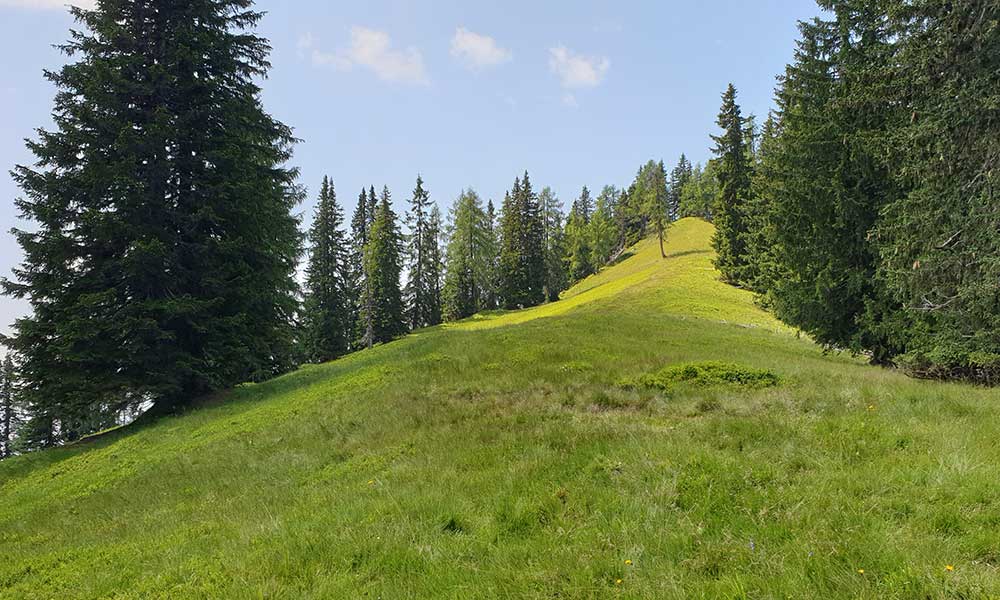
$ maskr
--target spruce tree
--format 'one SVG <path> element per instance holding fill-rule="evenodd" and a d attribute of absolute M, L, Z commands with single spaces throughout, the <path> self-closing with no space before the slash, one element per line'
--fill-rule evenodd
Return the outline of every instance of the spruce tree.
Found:
<path fill-rule="evenodd" d="M 544 238 L 544 222 L 538 196 L 533 190 L 527 171 L 525 171 L 522 181 L 524 235 L 523 244 L 523 254 L 525 279 L 524 288 L 525 306 L 533 306 L 543 303 L 545 299 L 545 280 L 546 272 Z"/>
<path fill-rule="evenodd" d="M 615 225 L 614 212 L 618 199 L 619 194 L 615 186 L 605 186 L 597 198 L 595 209 L 591 219 L 589 231 L 590 235 L 591 263 L 597 270 L 611 261 L 616 250 L 619 238 L 619 233 Z"/>
<path fill-rule="evenodd" d="M 16 375 L 12 357 L 9 352 L 4 358 L 0 367 L 0 459 L 11 457 L 15 430 L 17 426 L 18 417 L 16 413 L 15 398 Z"/>
<path fill-rule="evenodd" d="M 569 278 L 574 282 L 584 279 L 595 272 L 592 257 L 590 221 L 590 208 L 592 204 L 587 186 L 582 189 L 581 195 L 573 204 L 567 219 L 565 228 L 566 248 L 565 262 Z"/>
<path fill-rule="evenodd" d="M 328 177 L 324 177 L 314 220 L 308 236 L 309 244 L 309 260 L 306 272 L 305 296 L 306 352 L 308 359 L 314 362 L 326 362 L 345 354 L 349 348 L 353 324 L 351 310 L 353 302 L 351 296 L 351 276 L 348 258 L 348 243 L 346 234 L 342 229 L 344 221 L 343 212 L 337 202 L 334 186 Z"/>
<path fill-rule="evenodd" d="M 501 304 L 504 308 L 511 309 L 527 306 L 527 301 L 524 294 L 525 274 L 523 269 L 525 262 L 522 257 L 524 253 L 523 245 L 525 224 L 523 219 L 524 213 L 520 178 L 516 178 L 513 189 L 505 194 L 500 220 L 500 249 L 498 257 L 498 288 Z"/>
<path fill-rule="evenodd" d="M 349 272 L 348 291 L 350 318 L 352 325 L 349 347 L 352 351 L 366 346 L 363 341 L 365 329 L 362 317 L 362 303 L 367 297 L 365 293 L 364 248 L 368 243 L 371 219 L 369 209 L 369 196 L 366 189 L 362 188 L 358 198 L 351 222 L 350 251 L 348 256 Z"/>
<path fill-rule="evenodd" d="M 885 136 L 886 119 L 893 109 L 872 91 L 887 79 L 873 67 L 889 63 L 887 53 L 890 33 L 870 5 L 851 7 L 844 1 L 831 19 L 800 24 L 801 35 L 794 63 L 788 67 L 777 92 L 780 133 L 767 155 L 762 193 L 767 195 L 769 219 L 773 225 L 777 277 L 770 287 L 768 296 L 778 316 L 805 331 L 826 346 L 869 352 L 872 362 L 887 363 L 903 348 L 894 333 L 902 316 L 878 279 L 877 238 L 872 233 L 882 208 L 899 194 L 870 143 Z"/>
<path fill-rule="evenodd" d="M 746 223 L 746 204 L 750 194 L 751 171 L 745 136 L 746 121 L 742 116 L 740 107 L 736 101 L 737 91 L 731 83 L 722 96 L 723 100 L 717 123 L 724 133 L 712 137 L 715 143 L 714 152 L 716 157 L 717 175 L 720 186 L 720 194 L 713 212 L 716 229 L 712 242 L 717 254 L 715 264 L 726 282 L 736 285 L 743 283 L 748 258 L 745 245 Z"/>
<path fill-rule="evenodd" d="M 681 197 L 682 191 L 691 179 L 693 173 L 691 164 L 683 153 L 682 153 L 678 163 L 671 172 L 670 177 L 668 195 L 668 215 L 670 221 L 675 221 L 681 217 L 680 213 Z"/>
<path fill-rule="evenodd" d="M 878 154 L 888 157 L 893 180 L 904 192 L 886 203 L 873 236 L 879 245 L 879 277 L 906 312 L 907 327 L 896 332 L 908 344 L 902 362 L 917 374 L 938 377 L 964 377 L 995 385 L 1000 383 L 1000 258 L 1000 228 L 997 217 L 1000 182 L 1000 120 L 996 109 L 1000 104 L 1000 6 L 995 2 L 919 2 L 888 15 L 897 53 L 873 77 L 867 91 L 887 107 L 899 107 L 886 136 L 873 136 Z"/>
<path fill-rule="evenodd" d="M 429 195 L 423 187 L 423 179 L 418 175 L 406 219 L 410 231 L 407 246 L 407 255 L 409 276 L 405 292 L 407 319 L 410 330 L 437 324 L 440 319 L 439 299 L 435 293 L 435 278 L 438 274 L 431 263 L 433 259 L 431 252 L 437 253 L 437 238 L 428 232 L 431 206 Z"/>
<path fill-rule="evenodd" d="M 449 320 L 459 320 L 475 314 L 481 310 L 483 301 L 483 292 L 487 288 L 492 258 L 490 252 L 486 218 L 480 198 L 474 190 L 470 189 L 462 192 L 452 208 L 449 240 L 447 250 L 447 268 L 443 295 L 445 317 Z"/>
<path fill-rule="evenodd" d="M 760 133 L 755 159 L 755 167 L 752 182 L 752 190 L 747 204 L 746 215 L 747 230 L 744 236 L 744 240 L 748 258 L 744 276 L 745 287 L 764 295 L 777 278 L 775 234 L 771 216 L 773 195 L 768 183 L 775 175 L 774 171 L 777 167 L 774 160 L 780 155 L 778 133 L 778 117 L 772 112 L 768 117 Z"/>
<path fill-rule="evenodd" d="M 426 317 L 428 325 L 437 325 L 443 321 L 443 302 L 444 260 L 442 242 L 444 234 L 444 225 L 442 221 L 441 213 L 436 203 L 432 203 L 424 244 L 423 256 L 425 260 L 425 273 L 424 277 L 428 284 L 427 307 Z"/>
<path fill-rule="evenodd" d="M 485 240 L 483 252 L 484 256 L 484 267 L 483 278 L 481 283 L 482 289 L 480 306 L 484 310 L 496 310 L 499 306 L 499 265 L 500 241 L 498 220 L 494 204 L 490 199 L 485 212 L 485 225 L 484 232 Z"/>
<path fill-rule="evenodd" d="M 713 210 L 718 201 L 720 192 L 715 167 L 715 161 L 708 161 L 703 170 L 700 164 L 696 165 L 692 171 L 690 178 L 680 191 L 680 202 L 679 209 L 680 217 L 698 217 L 710 222 L 713 220 Z"/>
<path fill-rule="evenodd" d="M 641 233 L 645 235 L 649 227 L 657 232 L 661 256 L 666 259 L 664 246 L 666 223 L 668 218 L 667 189 L 667 177 L 662 160 L 658 163 L 651 160 L 640 168 L 633 186 L 633 191 L 630 195 L 630 210 L 635 213 L 642 224 Z"/>
<path fill-rule="evenodd" d="M 11 345 L 22 360 L 21 373 L 27 403 L 41 408 L 62 439 L 73 439 L 116 421 L 118 412 L 152 401 L 159 411 L 170 410 L 238 382 L 264 379 L 292 367 L 293 320 L 297 307 L 295 270 L 302 242 L 292 210 L 301 198 L 294 169 L 285 168 L 294 140 L 290 129 L 263 112 L 258 84 L 268 71 L 269 44 L 251 31 L 262 17 L 249 0 L 192 0 L 182 3 L 99 2 L 94 10 L 72 9 L 80 26 L 61 49 L 77 61 L 45 75 L 56 87 L 54 131 L 42 131 L 28 145 L 38 162 L 15 168 L 14 178 L 25 194 L 16 204 L 32 226 L 15 234 L 26 256 L 13 281 L 4 281 L 5 293 L 30 300 L 32 315 L 17 322 Z"/>
<path fill-rule="evenodd" d="M 404 335 L 407 331 L 400 279 L 402 268 L 403 242 L 396 216 L 391 207 L 391 198 L 388 188 L 384 187 L 375 211 L 375 218 L 371 225 L 370 238 L 364 250 L 365 289 L 362 316 L 365 327 L 364 343 L 369 347 L 378 343 L 385 343 Z"/>
<path fill-rule="evenodd" d="M 544 232 L 545 272 L 545 302 L 558 301 L 560 293 L 568 287 L 568 278 L 565 265 L 565 238 L 563 226 L 562 204 L 549 187 L 545 187 L 539 195 L 539 202 L 543 217 Z"/>

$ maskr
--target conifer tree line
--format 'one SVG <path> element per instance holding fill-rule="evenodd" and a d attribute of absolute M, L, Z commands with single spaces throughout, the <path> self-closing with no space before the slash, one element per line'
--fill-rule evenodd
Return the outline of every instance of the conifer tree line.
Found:
<path fill-rule="evenodd" d="M 708 214 L 716 224 L 717 265 L 726 281 L 753 290 L 781 319 L 803 330 L 828 347 L 867 354 L 873 363 L 900 366 L 916 376 L 969 379 L 990 384 L 1000 381 L 1000 153 L 1000 67 L 1000 4 L 987 2 L 819 0 L 827 16 L 801 24 L 794 60 L 781 76 L 775 94 L 776 108 L 759 129 L 742 114 L 732 85 L 724 95 L 711 163 L 713 190 L 695 189 L 693 183 L 682 190 L 681 204 L 694 211 L 702 192 L 715 197 Z"/>
<path fill-rule="evenodd" d="M 32 313 L 14 324 L 12 334 L 0 340 L 8 350 L 0 377 L 0 455 L 68 442 L 147 414 L 151 416 L 187 410 L 194 402 L 240 383 L 266 380 L 308 362 L 323 362 L 397 338 L 412 330 L 488 310 L 519 308 L 556 300 L 571 283 L 594 272 L 650 223 L 664 224 L 669 214 L 631 215 L 615 188 L 605 188 L 595 204 L 586 188 L 567 219 L 551 189 L 536 190 L 527 172 L 516 178 L 499 208 L 467 189 L 444 218 L 419 176 L 403 214 L 397 214 L 390 189 L 367 186 L 351 208 L 340 201 L 333 179 L 322 179 L 311 224 L 304 233 L 294 211 L 306 194 L 296 169 L 288 166 L 296 140 L 291 129 L 264 111 L 259 85 L 269 70 L 269 43 L 253 32 L 262 15 L 249 0 L 193 0 L 182 4 L 145 0 L 138 2 L 98 2 L 95 9 L 71 9 L 79 25 L 62 48 L 73 61 L 45 76 L 55 85 L 54 128 L 27 142 L 36 162 L 15 167 L 13 175 L 24 195 L 15 203 L 30 227 L 14 232 L 25 259 L 2 284 L 4 294 L 29 301 Z M 636 210 L 650 210 L 637 199 Z"/>

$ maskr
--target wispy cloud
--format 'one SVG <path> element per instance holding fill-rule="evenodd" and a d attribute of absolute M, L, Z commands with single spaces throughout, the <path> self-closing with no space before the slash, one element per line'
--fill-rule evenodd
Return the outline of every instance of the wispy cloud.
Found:
<path fill-rule="evenodd" d="M 512 59 L 512 54 L 510 50 L 500 47 L 494 38 L 473 32 L 463 27 L 458 27 L 451 41 L 451 55 L 463 63 L 466 67 L 476 71 L 506 63 Z"/>
<path fill-rule="evenodd" d="M 610 60 L 605 57 L 591 57 L 577 54 L 563 46 L 550 48 L 549 66 L 552 72 L 558 76 L 563 87 L 572 88 L 595 87 L 603 81 L 610 67 Z"/>
<path fill-rule="evenodd" d="M 10 7 L 41 10 L 64 9 L 70 5 L 88 9 L 92 9 L 96 7 L 96 0 L 0 0 L 0 7 Z"/>
<path fill-rule="evenodd" d="M 313 65 L 320 67 L 330 67 L 337 70 L 346 71 L 358 67 L 369 69 L 380 79 L 386 82 L 421 85 L 425 85 L 429 83 L 422 55 L 416 48 L 411 47 L 401 50 L 393 48 L 392 41 L 387 32 L 354 25 L 350 31 L 351 42 L 347 48 L 334 52 L 326 52 L 316 47 L 318 42 L 310 32 L 300 37 L 298 48 L 299 55 L 303 58 L 308 55 Z"/>

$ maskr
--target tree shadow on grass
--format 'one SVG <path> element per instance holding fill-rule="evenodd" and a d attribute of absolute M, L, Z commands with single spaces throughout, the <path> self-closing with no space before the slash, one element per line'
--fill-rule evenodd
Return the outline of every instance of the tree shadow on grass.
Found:
<path fill-rule="evenodd" d="M 703 254 L 707 254 L 712 253 L 708 250 L 689 250 L 685 251 L 677 252 L 668 254 L 666 258 L 678 258 L 693 255 Z"/>

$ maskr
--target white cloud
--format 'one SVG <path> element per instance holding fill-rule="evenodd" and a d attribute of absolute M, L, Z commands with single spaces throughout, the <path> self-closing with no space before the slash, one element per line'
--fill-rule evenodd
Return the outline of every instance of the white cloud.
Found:
<path fill-rule="evenodd" d="M 505 63 L 512 59 L 512 53 L 508 50 L 497 45 L 496 41 L 492 37 L 471 32 L 463 27 L 458 27 L 451 41 L 451 55 L 462 62 L 466 66 L 475 71 Z"/>
<path fill-rule="evenodd" d="M 46 10 L 51 9 L 64 9 L 70 5 L 88 9 L 92 9 L 96 7 L 96 0 L 0 0 L 0 7 L 9 7 Z"/>
<path fill-rule="evenodd" d="M 316 40 L 310 32 L 301 36 L 297 45 L 300 57 L 305 57 L 307 51 L 311 51 L 310 56 L 312 64 L 319 67 L 329 67 L 344 71 L 357 67 L 368 68 L 384 81 L 395 83 L 418 84 L 424 85 L 429 83 L 421 53 L 415 47 L 399 50 L 393 48 L 390 36 L 385 32 L 355 25 L 350 30 L 351 42 L 349 47 L 333 53 L 325 52 L 316 47 Z"/>
<path fill-rule="evenodd" d="M 576 54 L 564 46 L 559 46 L 550 49 L 550 55 L 549 64 L 551 71 L 559 77 L 562 85 L 567 88 L 595 87 L 602 82 L 610 67 L 610 60 L 605 57 L 590 57 Z"/>

